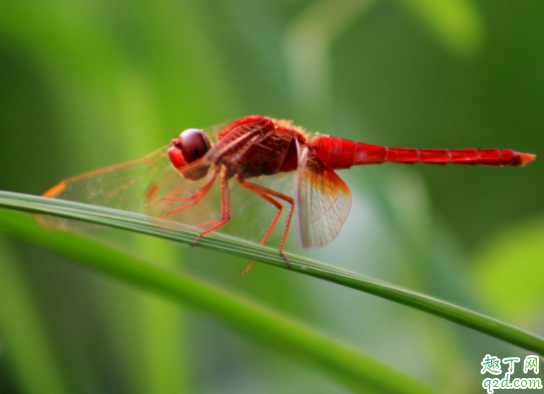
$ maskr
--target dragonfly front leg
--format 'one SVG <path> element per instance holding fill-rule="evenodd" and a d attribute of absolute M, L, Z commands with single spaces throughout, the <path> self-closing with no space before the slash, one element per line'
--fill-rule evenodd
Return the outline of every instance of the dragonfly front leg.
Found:
<path fill-rule="evenodd" d="M 291 205 L 286 226 L 280 247 L 278 252 L 285 258 L 288 268 L 290 268 L 290 261 L 284 253 L 283 250 L 290 226 L 294 209 L 294 199 L 287 195 L 254 183 L 245 181 L 237 176 L 236 180 L 241 185 L 272 204 L 279 209 L 261 242 L 261 245 L 264 245 L 280 217 L 283 209 L 283 204 L 271 197 L 272 196 L 282 199 Z M 242 273 L 247 274 L 254 263 L 253 259 Z"/>
<path fill-rule="evenodd" d="M 148 203 L 148 207 L 160 202 L 192 201 L 190 203 L 177 208 L 167 212 L 162 218 L 165 219 L 169 216 L 178 213 L 195 205 L 203 199 L 212 187 L 217 177 L 217 171 L 214 171 L 211 178 L 201 187 L 192 194 L 190 196 L 182 198 L 166 197 L 161 198 L 149 204 Z"/>
<path fill-rule="evenodd" d="M 200 239 L 205 235 L 223 226 L 231 220 L 230 193 L 226 168 L 224 167 L 221 173 L 221 194 L 222 200 L 221 215 L 221 219 L 214 221 L 200 224 L 196 226 L 202 226 L 213 225 L 210 228 L 205 230 L 201 233 L 199 235 L 195 241 L 192 246 L 196 246 Z"/>

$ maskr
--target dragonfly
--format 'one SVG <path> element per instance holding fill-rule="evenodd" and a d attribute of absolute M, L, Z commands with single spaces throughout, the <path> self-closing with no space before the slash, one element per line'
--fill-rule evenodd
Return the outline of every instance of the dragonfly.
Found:
<path fill-rule="evenodd" d="M 279 225 L 280 216 L 284 218 L 279 251 L 290 268 L 290 262 L 283 250 L 296 210 L 302 247 L 320 247 L 336 238 L 343 225 L 351 208 L 351 194 L 348 187 L 335 171 L 358 165 L 380 164 L 387 162 L 410 164 L 420 163 L 501 166 L 522 166 L 534 160 L 536 155 L 505 149 L 423 149 L 397 148 L 363 143 L 318 133 L 312 134 L 286 120 L 280 120 L 260 115 L 250 115 L 226 124 L 204 129 L 191 128 L 184 131 L 168 145 L 140 159 L 106 168 L 66 180 L 46 191 L 42 196 L 74 201 L 143 213 L 151 216 L 192 225 L 202 229 L 193 246 L 205 235 L 223 228 L 250 205 L 249 195 L 271 208 L 270 225 L 262 225 L 262 215 L 256 214 L 242 220 L 238 228 L 251 228 L 251 235 L 259 234 L 260 243 L 264 245 Z M 77 221 L 41 215 L 39 222 L 45 227 L 66 230 L 77 228 Z M 247 221 L 253 221 L 262 231 L 254 231 Z M 292 181 L 277 181 L 287 174 L 292 175 Z M 243 272 L 247 273 L 253 265 L 252 260 Z M 236 194 L 230 191 L 236 186 Z"/>

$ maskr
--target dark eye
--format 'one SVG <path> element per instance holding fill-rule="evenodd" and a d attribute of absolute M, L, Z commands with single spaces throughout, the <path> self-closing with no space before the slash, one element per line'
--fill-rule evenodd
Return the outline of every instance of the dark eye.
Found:
<path fill-rule="evenodd" d="M 200 129 L 192 128 L 193 129 L 188 129 L 182 132 L 179 138 L 180 148 L 187 163 L 194 161 L 203 157 L 207 152 L 210 148 L 210 144 L 207 137 Z"/>

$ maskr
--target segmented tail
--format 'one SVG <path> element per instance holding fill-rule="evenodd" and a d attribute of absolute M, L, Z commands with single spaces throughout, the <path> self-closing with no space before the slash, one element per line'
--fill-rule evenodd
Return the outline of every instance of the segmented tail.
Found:
<path fill-rule="evenodd" d="M 440 164 L 444 165 L 449 163 L 471 165 L 504 166 L 502 165 L 522 166 L 534 160 L 537 155 L 517 152 L 510 149 L 429 149 L 394 148 L 357 142 L 329 136 L 321 136 L 312 141 L 311 145 L 315 149 L 319 157 L 327 163 L 333 169 L 349 168 L 354 165 L 380 164 L 386 162 L 392 162 L 409 164 L 424 163 Z"/>

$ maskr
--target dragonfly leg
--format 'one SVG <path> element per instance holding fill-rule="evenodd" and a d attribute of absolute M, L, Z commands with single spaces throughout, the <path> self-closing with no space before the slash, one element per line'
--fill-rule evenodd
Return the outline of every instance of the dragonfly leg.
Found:
<path fill-rule="evenodd" d="M 215 221 L 216 224 L 200 233 L 195 241 L 192 246 L 196 246 L 197 244 L 203 236 L 221 227 L 227 223 L 231 220 L 230 193 L 228 182 L 228 178 L 226 173 L 226 169 L 225 167 L 221 174 L 221 194 L 222 198 L 221 219 L 217 221 Z M 213 222 L 209 222 L 207 223 L 203 223 L 209 225 L 215 223 Z"/>
<path fill-rule="evenodd" d="M 197 190 L 189 196 L 181 198 L 179 197 L 162 197 L 152 202 L 147 204 L 148 208 L 160 202 L 172 202 L 189 201 L 193 200 L 201 195 L 204 189 L 207 193 L 212 186 L 216 179 L 217 175 L 215 172 L 210 179 L 203 185 Z M 158 187 L 153 185 L 148 192 L 148 195 L 151 195 L 157 192 Z M 171 195 L 178 191 L 179 187 L 169 194 Z"/>
<path fill-rule="evenodd" d="M 201 199 L 205 197 L 212 187 L 217 177 L 217 172 L 214 172 L 211 179 L 208 181 L 200 188 L 188 197 L 184 198 L 170 198 L 160 199 L 147 206 L 149 206 L 154 204 L 160 201 L 192 201 L 191 203 L 184 205 L 166 213 L 163 217 L 165 220 L 167 217 L 182 211 L 191 207 L 197 204 Z"/>
<path fill-rule="evenodd" d="M 254 183 L 245 181 L 237 176 L 236 181 L 241 185 L 272 204 L 279 209 L 261 242 L 261 245 L 264 245 L 280 217 L 284 205 L 270 196 L 282 199 L 290 204 L 291 206 L 289 213 L 288 219 L 280 247 L 279 252 L 284 258 L 287 264 L 287 267 L 290 268 L 290 261 L 284 253 L 283 250 L 285 244 L 294 210 L 294 199 L 287 195 Z M 241 271 L 245 274 L 250 270 L 255 260 L 252 260 L 244 271 Z"/>
<path fill-rule="evenodd" d="M 188 197 L 183 198 L 167 197 L 162 197 L 152 202 L 147 204 L 148 208 L 160 202 L 173 202 L 188 201 L 192 200 L 198 196 L 200 189 L 199 190 Z"/>

